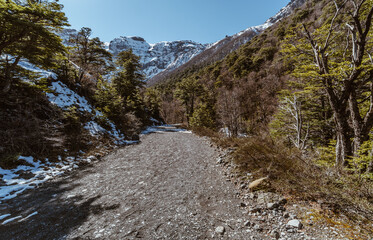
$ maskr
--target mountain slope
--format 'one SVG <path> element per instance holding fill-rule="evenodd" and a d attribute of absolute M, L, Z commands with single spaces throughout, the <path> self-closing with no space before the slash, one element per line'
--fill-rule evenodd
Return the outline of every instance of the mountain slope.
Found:
<path fill-rule="evenodd" d="M 211 45 L 199 54 L 193 58 L 189 61 L 177 68 L 168 69 L 156 75 L 148 80 L 148 85 L 153 85 L 159 82 L 161 82 L 173 75 L 180 73 L 187 69 L 192 68 L 196 66 L 202 66 L 221 60 L 230 53 L 236 50 L 241 46 L 248 42 L 255 36 L 259 34 L 269 27 L 276 23 L 282 19 L 288 16 L 297 8 L 303 5 L 307 0 L 291 0 L 288 5 L 283 8 L 274 16 L 270 18 L 263 24 L 258 26 L 250 27 L 232 36 L 228 36 L 225 38 Z"/>

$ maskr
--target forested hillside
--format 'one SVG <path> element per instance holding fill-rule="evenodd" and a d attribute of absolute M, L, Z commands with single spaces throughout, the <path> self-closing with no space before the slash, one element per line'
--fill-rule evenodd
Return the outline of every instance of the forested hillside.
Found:
<path fill-rule="evenodd" d="M 282 192 L 294 194 L 304 199 L 322 200 L 326 205 L 331 206 L 335 211 L 353 215 L 358 214 L 371 221 L 373 192 L 373 171 L 371 130 L 373 125 L 372 70 L 372 26 L 373 2 L 366 0 L 352 0 L 338 1 L 321 0 L 307 2 L 288 17 L 275 24 L 223 59 L 207 66 L 195 66 L 173 75 L 153 88 L 161 95 L 161 116 L 168 122 L 176 122 L 185 121 L 189 126 L 202 134 L 214 136 L 220 145 L 235 147 L 234 158 L 242 173 L 255 172 L 258 177 L 268 177 L 271 189 Z M 226 134 L 229 138 L 223 139 L 217 136 L 217 131 Z"/>
<path fill-rule="evenodd" d="M 152 86 L 164 81 L 165 79 L 170 78 L 175 75 L 179 74 L 186 70 L 191 69 L 199 69 L 206 66 L 214 63 L 221 60 L 231 53 L 236 50 L 241 46 L 248 42 L 255 36 L 259 34 L 269 27 L 276 23 L 282 19 L 288 16 L 297 8 L 303 5 L 306 0 L 291 0 L 287 5 L 280 10 L 277 14 L 270 18 L 264 23 L 260 25 L 250 27 L 235 34 L 231 36 L 227 36 L 223 39 L 211 44 L 203 51 L 199 54 L 194 57 L 184 64 L 176 68 L 172 69 L 168 69 L 152 77 L 148 80 L 147 85 Z"/>
<path fill-rule="evenodd" d="M 138 135 L 144 126 L 151 123 L 149 119 L 157 116 L 157 109 L 143 87 L 145 78 L 140 71 L 141 67 L 138 56 L 134 55 L 131 50 L 122 52 L 114 59 L 100 39 L 92 36 L 91 28 L 83 28 L 79 31 L 68 35 L 62 33 L 63 29 L 69 25 L 68 20 L 62 10 L 63 6 L 56 1 L 46 1 L 20 0 L 10 1 L 0 0 L 0 7 L 0 160 L 0 168 L 10 169 L 25 162 L 25 157 L 32 157 L 43 162 L 63 162 L 71 157 L 76 159 L 85 158 L 91 155 L 100 156 L 105 149 L 125 144 L 132 140 L 138 140 Z"/>

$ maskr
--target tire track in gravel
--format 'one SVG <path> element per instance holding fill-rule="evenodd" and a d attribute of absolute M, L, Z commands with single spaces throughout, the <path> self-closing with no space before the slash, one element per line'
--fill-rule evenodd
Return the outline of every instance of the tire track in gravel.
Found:
<path fill-rule="evenodd" d="M 249 239 L 249 233 L 244 225 L 247 215 L 244 208 L 240 208 L 240 200 L 233 184 L 225 179 L 221 169 L 216 164 L 218 153 L 205 139 L 187 132 L 176 131 L 172 128 L 163 127 L 159 132 L 142 136 L 140 144 L 128 146 L 113 152 L 99 162 L 53 181 L 38 189 L 27 193 L 0 205 L 0 214 L 10 212 L 14 215 L 27 215 L 30 211 L 39 213 L 23 222 L 13 222 L 0 226 L 0 239 L 176 239 Z M 225 227 L 225 233 L 222 235 L 214 231 L 219 226 Z"/>

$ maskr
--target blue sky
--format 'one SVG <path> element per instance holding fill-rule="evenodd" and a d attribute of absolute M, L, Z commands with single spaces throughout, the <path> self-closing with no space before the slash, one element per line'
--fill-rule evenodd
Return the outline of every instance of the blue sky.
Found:
<path fill-rule="evenodd" d="M 232 35 L 251 26 L 259 25 L 275 14 L 290 1 L 288 0 L 60 0 L 59 2 L 65 6 L 64 11 L 69 19 L 72 28 L 90 27 L 93 32 L 93 36 L 98 37 L 103 41 L 107 42 L 119 36 L 138 36 L 143 37 L 148 43 L 154 43 L 162 41 L 185 40 L 191 40 L 203 43 L 210 43 L 215 42 L 223 38 L 227 35 Z"/>

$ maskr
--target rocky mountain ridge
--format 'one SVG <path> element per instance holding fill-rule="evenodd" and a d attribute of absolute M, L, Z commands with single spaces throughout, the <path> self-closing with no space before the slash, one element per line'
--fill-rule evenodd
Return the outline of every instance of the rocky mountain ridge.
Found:
<path fill-rule="evenodd" d="M 105 47 L 115 56 L 122 51 L 132 49 L 133 53 L 141 57 L 140 60 L 143 66 L 142 70 L 146 76 L 146 79 L 150 79 L 159 73 L 165 70 L 172 70 L 184 64 L 207 48 L 210 44 L 203 44 L 188 40 L 170 41 L 164 41 L 153 44 L 146 42 L 144 38 L 136 36 L 124 37 L 126 36 L 122 36 L 105 43 Z M 74 29 L 65 29 L 58 35 L 63 39 L 63 43 L 68 46 L 70 45 L 69 38 L 72 37 L 78 33 L 78 31 Z"/>
<path fill-rule="evenodd" d="M 115 55 L 122 51 L 132 49 L 135 54 L 141 57 L 141 62 L 143 65 L 143 70 L 146 75 L 147 80 L 148 79 L 167 69 L 168 70 L 174 69 L 185 63 L 208 47 L 208 44 L 201 44 L 190 40 L 178 41 L 166 41 L 153 44 L 150 44 L 140 37 L 135 36 L 133 37 L 122 37 L 116 38 L 110 42 L 108 47 L 110 52 L 111 52 Z"/>
<path fill-rule="evenodd" d="M 153 85 L 163 81 L 171 76 L 171 75 L 179 73 L 185 70 L 194 66 L 201 65 L 206 65 L 221 60 L 230 53 L 236 50 L 241 46 L 251 40 L 251 39 L 282 19 L 288 16 L 296 9 L 304 4 L 307 0 L 292 0 L 275 15 L 267 20 L 264 24 L 256 26 L 250 27 L 234 35 L 225 37 L 225 38 L 210 45 L 203 51 L 189 61 L 177 68 L 167 69 L 152 77 L 148 81 L 148 85 Z"/>

